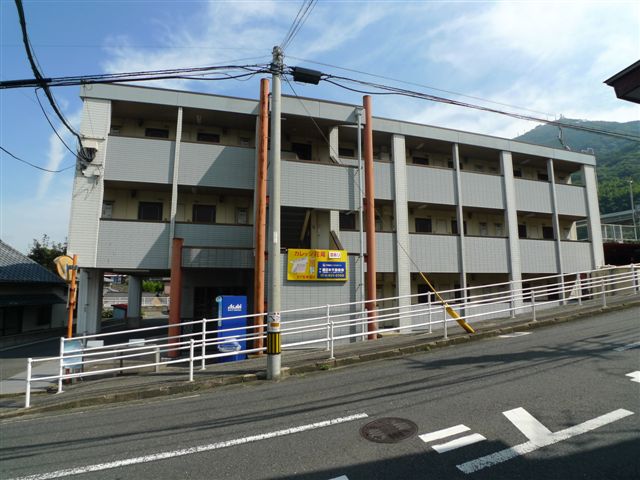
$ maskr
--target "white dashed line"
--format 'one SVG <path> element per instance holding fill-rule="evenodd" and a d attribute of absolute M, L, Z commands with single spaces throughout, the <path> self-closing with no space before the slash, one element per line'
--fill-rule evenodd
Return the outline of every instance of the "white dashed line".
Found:
<path fill-rule="evenodd" d="M 498 338 L 515 338 L 527 335 L 529 335 L 533 332 L 515 332 L 509 334 L 499 335 Z"/>
<path fill-rule="evenodd" d="M 631 381 L 640 383 L 640 371 L 634 371 L 636 372 L 632 372 L 625 375 L 626 376 L 630 377 L 630 379 Z"/>
<path fill-rule="evenodd" d="M 461 424 L 459 425 L 418 436 L 423 442 L 428 443 L 432 441 L 441 439 L 465 432 L 470 430 L 470 428 Z"/>
<path fill-rule="evenodd" d="M 433 445 L 432 448 L 439 453 L 442 453 L 466 446 L 482 441 L 487 439 L 483 435 L 476 433 L 469 435 L 455 439 L 443 444 Z"/>

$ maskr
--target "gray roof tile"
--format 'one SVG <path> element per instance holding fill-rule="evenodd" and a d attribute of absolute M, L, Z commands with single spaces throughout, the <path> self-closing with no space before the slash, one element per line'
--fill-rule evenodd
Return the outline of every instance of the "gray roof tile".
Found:
<path fill-rule="evenodd" d="M 19 252 L 1 240 L 0 241 L 0 283 L 33 283 L 64 284 L 65 282 L 61 278 Z"/>

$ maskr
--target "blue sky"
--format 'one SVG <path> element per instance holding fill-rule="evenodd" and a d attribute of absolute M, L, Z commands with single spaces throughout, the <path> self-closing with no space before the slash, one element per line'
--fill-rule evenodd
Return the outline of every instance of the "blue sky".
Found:
<path fill-rule="evenodd" d="M 616 99 L 612 90 L 601 82 L 640 58 L 640 6 L 637 2 L 541 1 L 504 2 L 462 1 L 392 1 L 358 2 L 320 0 L 302 29 L 285 52 L 285 63 L 390 84 L 394 83 L 309 62 L 319 62 L 413 82 L 424 87 L 395 84 L 474 103 L 496 106 L 479 100 L 446 94 L 426 87 L 451 91 L 513 106 L 504 108 L 548 118 L 567 117 L 594 120 L 627 121 L 640 119 L 640 107 Z M 211 65 L 218 63 L 265 63 L 270 60 L 271 48 L 282 41 L 302 1 L 248 1 L 24 0 L 29 35 L 43 74 L 50 77 Z M 0 161 L 0 239 L 25 252 L 33 239 L 45 234 L 61 242 L 67 236 L 73 169 L 57 174 L 44 173 L 20 163 L 3 154 Z M 74 159 L 55 136 L 36 103 L 33 89 L 0 90 L 0 145 L 24 159 L 52 170 L 72 165 Z M 511 138 L 532 128 L 537 124 L 467 109 L 406 98 L 374 97 L 374 115 L 401 119 Z M 0 0 L 0 79 L 32 78 L 22 42 L 14 1 Z M 199 82 L 189 81 L 155 82 L 156 86 L 257 98 L 259 77 L 248 81 Z M 324 83 L 318 86 L 294 85 L 298 95 L 359 104 L 362 96 Z M 81 107 L 78 87 L 54 88 L 54 93 L 66 116 L 78 124 Z M 54 125 L 71 146 L 75 143 L 55 119 Z M 292 94 L 285 83 L 282 92 Z"/>

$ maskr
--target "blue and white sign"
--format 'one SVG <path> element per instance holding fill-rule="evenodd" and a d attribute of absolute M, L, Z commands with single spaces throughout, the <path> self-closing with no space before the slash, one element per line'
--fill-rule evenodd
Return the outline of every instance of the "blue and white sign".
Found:
<path fill-rule="evenodd" d="M 235 351 L 246 350 L 246 340 L 245 340 L 247 321 L 246 317 L 247 313 L 247 296 L 220 296 L 215 299 L 218 303 L 218 311 L 219 325 L 218 338 L 228 338 L 228 340 L 218 345 L 218 350 L 222 353 L 229 353 Z M 246 359 L 247 355 L 243 353 L 231 356 L 219 358 L 219 362 L 224 362 L 242 360 Z M 235 329 L 232 331 L 220 331 L 220 330 Z M 237 318 L 228 318 L 230 317 L 239 317 Z"/>
<path fill-rule="evenodd" d="M 346 262 L 318 262 L 317 267 L 317 279 L 342 279 L 346 280 Z"/>

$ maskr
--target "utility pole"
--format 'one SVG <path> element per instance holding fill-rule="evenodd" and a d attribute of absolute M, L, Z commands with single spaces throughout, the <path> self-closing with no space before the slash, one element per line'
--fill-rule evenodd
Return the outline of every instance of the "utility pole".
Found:
<path fill-rule="evenodd" d="M 283 51 L 279 46 L 275 46 L 272 51 L 273 55 L 271 66 L 273 88 L 271 102 L 271 194 L 269 199 L 270 221 L 269 258 L 271 282 L 269 292 L 269 311 L 267 327 L 267 379 L 276 380 L 280 378 L 281 370 L 280 314 L 281 308 L 281 282 L 282 284 L 280 241 L 280 211 L 281 201 L 280 197 L 281 179 L 281 76 L 283 68 Z"/>

